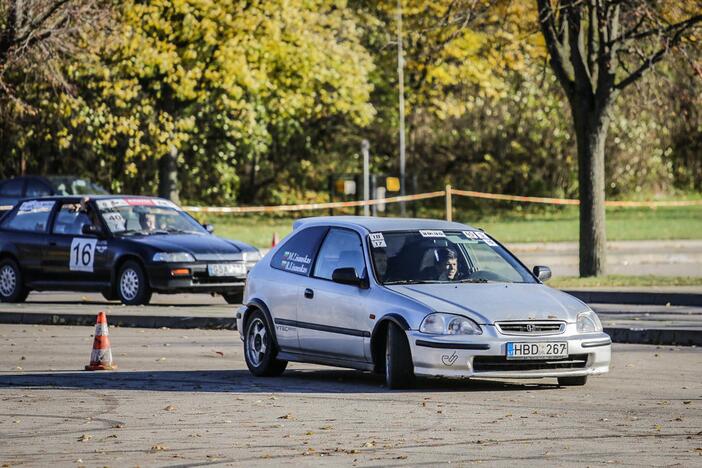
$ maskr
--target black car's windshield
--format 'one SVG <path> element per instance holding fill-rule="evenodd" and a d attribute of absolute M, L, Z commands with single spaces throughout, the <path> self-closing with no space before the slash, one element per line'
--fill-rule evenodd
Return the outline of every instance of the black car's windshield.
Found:
<path fill-rule="evenodd" d="M 373 262 L 378 281 L 385 284 L 451 283 L 518 282 L 535 282 L 533 276 L 510 254 L 482 231 L 451 231 L 421 230 L 408 232 L 386 232 L 370 234 Z"/>
<path fill-rule="evenodd" d="M 101 186 L 91 181 L 84 179 L 72 177 L 52 176 L 47 178 L 52 185 L 56 194 L 64 196 L 75 195 L 106 195 L 110 193 Z"/>
<path fill-rule="evenodd" d="M 101 199 L 96 201 L 100 214 L 111 232 L 116 235 L 123 235 L 138 234 L 142 235 L 163 234 L 207 234 L 206 230 L 192 218 L 170 201 L 154 198 L 111 198 L 109 199 Z"/>

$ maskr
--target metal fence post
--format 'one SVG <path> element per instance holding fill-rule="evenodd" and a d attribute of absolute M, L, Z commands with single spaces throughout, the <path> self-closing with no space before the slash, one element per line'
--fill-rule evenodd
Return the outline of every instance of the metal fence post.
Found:
<path fill-rule="evenodd" d="M 448 221 L 452 221 L 452 191 L 451 186 L 452 185 L 448 184 L 445 186 L 446 208 L 446 220 Z"/>

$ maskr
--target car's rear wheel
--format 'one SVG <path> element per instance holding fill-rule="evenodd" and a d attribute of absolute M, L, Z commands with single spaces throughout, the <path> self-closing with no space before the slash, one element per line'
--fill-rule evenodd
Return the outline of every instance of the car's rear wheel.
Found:
<path fill-rule="evenodd" d="M 410 387 L 414 381 L 414 377 L 413 364 L 409 345 L 406 334 L 400 327 L 393 323 L 389 323 L 387 332 L 385 366 L 385 375 L 387 387 L 391 389 L 400 389 Z"/>
<path fill-rule="evenodd" d="M 152 294 L 146 274 L 143 268 L 139 263 L 129 260 L 121 267 L 117 276 L 117 282 L 116 289 L 119 300 L 126 305 L 141 305 L 149 303 Z"/>
<path fill-rule="evenodd" d="M 559 377 L 558 382 L 559 386 L 584 386 L 587 382 L 587 376 L 578 376 L 576 377 Z"/>
<path fill-rule="evenodd" d="M 243 291 L 244 290 L 232 293 L 223 293 L 222 296 L 228 304 L 241 304 L 243 301 Z"/>
<path fill-rule="evenodd" d="M 276 359 L 276 351 L 272 333 L 265 317 L 261 311 L 257 310 L 252 312 L 246 323 L 245 331 L 244 351 L 245 359 L 247 366 L 252 374 L 259 376 L 280 376 L 284 371 L 287 365 L 287 361 Z"/>
<path fill-rule="evenodd" d="M 24 302 L 30 292 L 24 285 L 22 274 L 18 264 L 10 257 L 0 261 L 0 301 L 12 303 Z"/>

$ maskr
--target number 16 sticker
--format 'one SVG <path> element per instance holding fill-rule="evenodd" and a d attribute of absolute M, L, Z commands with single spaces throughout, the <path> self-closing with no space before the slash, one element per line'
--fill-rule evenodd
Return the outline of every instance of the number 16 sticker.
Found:
<path fill-rule="evenodd" d="M 71 245 L 69 265 L 71 271 L 77 271 L 94 272 L 94 256 L 97 239 L 74 238 Z"/>

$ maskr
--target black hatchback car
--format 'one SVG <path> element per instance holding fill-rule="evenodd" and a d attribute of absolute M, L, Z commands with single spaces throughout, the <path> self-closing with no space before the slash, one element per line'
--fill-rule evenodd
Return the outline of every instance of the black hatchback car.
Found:
<path fill-rule="evenodd" d="M 118 299 L 124 304 L 135 305 L 148 303 L 153 292 L 164 293 L 192 292 L 221 294 L 229 303 L 240 303 L 247 273 L 261 257 L 256 248 L 241 242 L 223 239 L 213 235 L 211 225 L 202 225 L 172 202 L 154 197 L 118 196 L 69 197 L 46 197 L 23 200 L 0 219 L 0 300 L 4 302 L 23 302 L 31 290 L 61 290 L 101 292 L 108 300 Z"/>
<path fill-rule="evenodd" d="M 59 196 L 105 195 L 110 193 L 99 185 L 89 180 L 72 176 L 22 176 L 11 179 L 0 181 L 0 214 L 9 210 L 20 200 L 26 198 L 34 198 L 54 195 Z"/>

